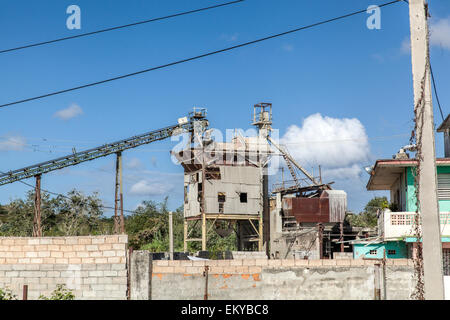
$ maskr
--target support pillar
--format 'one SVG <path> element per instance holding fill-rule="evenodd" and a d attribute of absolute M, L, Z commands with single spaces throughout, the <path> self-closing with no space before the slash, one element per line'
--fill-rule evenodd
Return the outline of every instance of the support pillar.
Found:
<path fill-rule="evenodd" d="M 259 221 L 259 234 L 258 247 L 258 251 L 263 251 L 263 218 L 263 214 L 260 214 Z"/>
<path fill-rule="evenodd" d="M 206 216 L 206 214 L 204 213 L 202 213 L 202 251 L 206 251 L 207 233 Z"/>
<path fill-rule="evenodd" d="M 174 260 L 174 254 L 173 237 L 173 214 L 170 210 L 169 215 L 169 250 L 170 260 Z"/>
<path fill-rule="evenodd" d="M 184 223 L 184 242 L 183 246 L 184 252 L 187 252 L 187 244 L 188 228 L 188 222 L 185 218 Z"/>
<path fill-rule="evenodd" d="M 34 215 L 33 226 L 33 237 L 42 237 L 41 215 L 41 175 L 37 175 L 36 177 L 35 175 L 36 180 L 35 195 Z"/>

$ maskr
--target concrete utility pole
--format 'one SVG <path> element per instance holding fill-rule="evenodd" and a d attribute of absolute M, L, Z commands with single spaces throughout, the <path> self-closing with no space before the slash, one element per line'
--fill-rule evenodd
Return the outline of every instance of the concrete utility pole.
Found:
<path fill-rule="evenodd" d="M 439 211 L 437 195 L 437 183 L 435 153 L 435 145 L 433 113 L 428 50 L 429 46 L 428 40 L 427 7 L 424 0 L 409 0 L 411 40 L 412 64 L 414 91 L 414 102 L 416 107 L 423 108 L 423 112 L 416 112 L 416 125 L 418 129 L 416 133 L 416 140 L 421 150 L 422 157 L 418 159 L 419 163 L 418 167 L 420 176 L 419 185 L 419 197 L 423 244 L 424 289 L 425 299 L 429 300 L 438 299 L 444 299 L 442 255 L 442 249 L 439 220 Z"/>
<path fill-rule="evenodd" d="M 169 215 L 169 250 L 170 260 L 172 260 L 174 259 L 174 255 L 173 238 L 173 214 L 170 210 Z"/>
<path fill-rule="evenodd" d="M 122 153 L 118 151 L 116 161 L 116 170 L 115 193 L 115 201 L 114 230 L 115 234 L 120 234 L 118 233 L 124 234 L 125 232 L 124 224 L 123 205 L 123 193 L 122 160 Z M 118 212 L 120 209 L 120 218 Z"/>

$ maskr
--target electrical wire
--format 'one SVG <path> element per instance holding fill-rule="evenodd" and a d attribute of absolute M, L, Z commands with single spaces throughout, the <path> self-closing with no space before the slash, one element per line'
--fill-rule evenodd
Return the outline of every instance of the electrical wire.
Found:
<path fill-rule="evenodd" d="M 95 86 L 114 81 L 139 75 L 145 73 L 192 61 L 225 52 L 244 47 L 265 41 L 301 31 L 307 29 L 311 28 L 336 21 L 366 12 L 366 9 L 347 14 L 308 25 L 289 30 L 284 32 L 275 34 L 233 46 L 214 51 L 188 58 L 176 61 L 162 65 L 118 76 L 111 78 L 90 83 L 62 90 L 49 93 L 38 96 L 15 101 L 0 105 L 0 108 L 37 100 L 73 91 Z M 384 7 L 401 1 L 403 0 L 395 0 L 380 5 L 377 7 Z"/>
<path fill-rule="evenodd" d="M 443 112 L 441 107 L 440 102 L 437 91 L 435 80 L 432 67 L 431 66 L 431 61 L 430 63 L 430 68 L 432 81 L 435 94 L 436 100 L 437 101 L 441 116 L 443 121 L 445 120 L 444 117 Z"/>
<path fill-rule="evenodd" d="M 74 36 L 65 37 L 47 41 L 25 45 L 18 47 L 8 49 L 0 50 L 0 54 L 15 51 L 21 50 L 33 47 L 41 46 L 54 43 L 83 37 L 116 30 L 135 26 L 163 20 L 176 17 L 190 14 L 208 10 L 238 3 L 245 1 L 246 0 L 238 0 L 216 5 L 183 12 L 178 13 L 156 18 L 146 20 L 128 24 L 94 31 L 86 33 L 79 34 Z"/>

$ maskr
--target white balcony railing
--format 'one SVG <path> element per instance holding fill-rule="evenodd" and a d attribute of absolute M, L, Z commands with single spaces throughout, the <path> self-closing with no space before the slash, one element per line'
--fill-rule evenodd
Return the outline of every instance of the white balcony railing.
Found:
<path fill-rule="evenodd" d="M 413 237 L 415 236 L 415 222 L 416 212 L 392 212 L 389 210 L 384 210 L 379 217 L 378 224 L 380 236 L 384 233 L 384 238 L 387 240 L 395 238 L 399 238 L 408 236 Z M 441 212 L 440 215 L 441 236 L 450 236 L 450 212 Z"/>

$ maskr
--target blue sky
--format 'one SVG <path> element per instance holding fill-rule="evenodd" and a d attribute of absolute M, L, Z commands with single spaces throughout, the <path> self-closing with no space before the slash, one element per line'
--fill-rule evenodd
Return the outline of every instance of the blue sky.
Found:
<path fill-rule="evenodd" d="M 365 191 L 368 175 L 360 169 L 380 158 L 389 158 L 407 143 L 413 126 L 413 105 L 411 63 L 405 40 L 409 38 L 408 5 L 399 3 L 381 9 L 381 30 L 370 30 L 366 27 L 367 13 L 215 56 L 95 87 L 1 109 L 0 144 L 0 170 L 7 171 L 68 154 L 74 146 L 79 151 L 173 124 L 195 106 L 207 108 L 211 126 L 218 129 L 249 128 L 253 103 L 272 102 L 274 109 L 274 125 L 283 137 L 293 127 L 301 137 L 316 136 L 315 132 L 306 132 L 304 120 L 319 119 L 322 124 L 336 124 L 344 127 L 343 135 L 350 133 L 346 123 L 361 124 L 356 133 L 367 137 L 362 139 L 363 156 L 341 151 L 350 158 L 341 167 L 331 165 L 325 178 L 336 182 L 334 186 L 348 191 L 349 210 L 358 211 L 374 196 L 386 193 Z M 151 67 L 241 43 L 365 8 L 382 1 L 347 0 L 343 1 L 327 0 L 314 1 L 292 0 L 247 0 L 239 4 L 90 37 L 0 55 L 0 104 Z M 0 49 L 67 36 L 221 3 L 217 1 L 166 1 L 44 0 L 40 1 L 0 0 Z M 133 209 L 143 200 L 161 201 L 168 194 L 172 210 L 182 204 L 182 168 L 171 161 L 169 151 L 178 143 L 168 140 L 124 152 L 125 209 Z M 44 189 L 62 193 L 77 188 L 87 193 L 98 191 L 105 204 L 112 205 L 114 194 L 114 157 L 110 156 L 45 175 L 42 182 Z M 450 31 L 450 2 L 443 0 L 432 0 L 430 4 L 431 24 L 437 26 L 432 36 L 431 59 L 444 112 L 450 112 Z M 24 195 L 28 188 L 19 182 L 0 187 L 0 204 Z M 66 9 L 71 3 L 81 7 L 82 30 L 66 29 Z M 312 158 L 301 151 L 308 148 L 292 144 L 289 148 L 308 169 L 318 162 L 329 162 L 330 158 Z M 313 141 L 316 149 L 328 150 L 330 142 Z M 437 156 L 443 156 L 442 137 L 437 133 Z M 436 124 L 441 121 L 434 102 Z M 59 112 L 68 109 L 64 115 L 75 117 L 66 120 Z M 326 138 L 327 130 L 317 136 Z"/>

